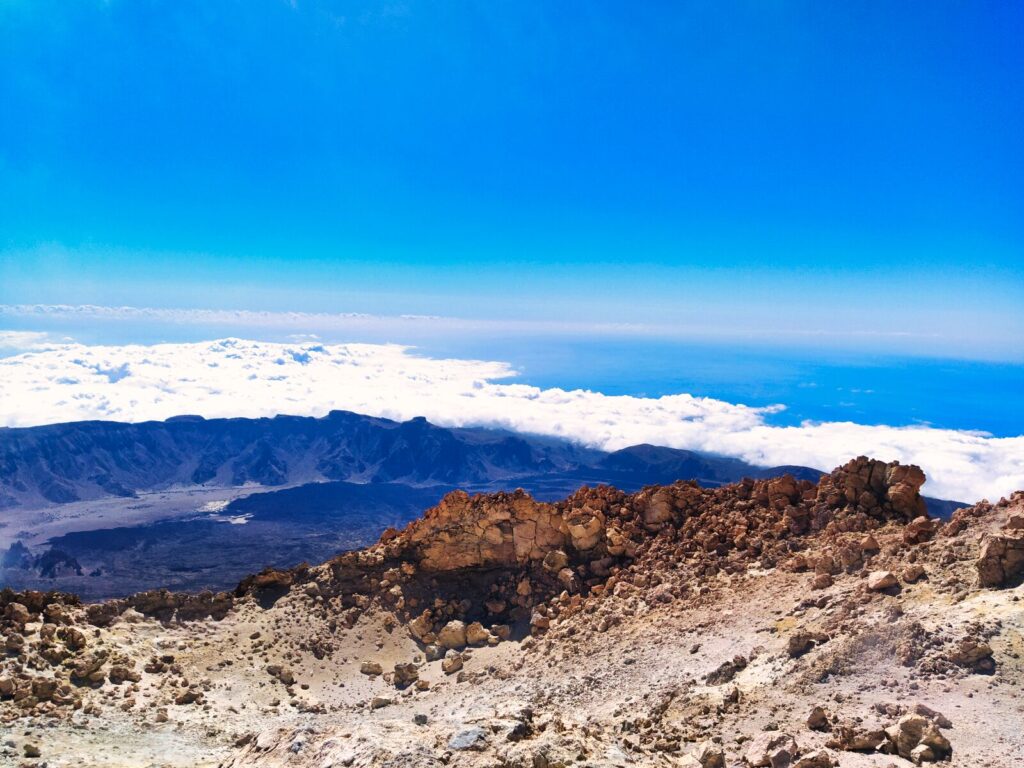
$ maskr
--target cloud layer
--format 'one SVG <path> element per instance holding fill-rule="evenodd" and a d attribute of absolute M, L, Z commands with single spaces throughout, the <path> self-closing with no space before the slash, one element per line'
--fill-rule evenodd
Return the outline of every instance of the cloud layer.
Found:
<path fill-rule="evenodd" d="M 319 416 L 335 408 L 402 420 L 421 415 L 442 426 L 489 425 L 559 437 L 610 450 L 644 442 L 735 456 L 760 465 L 801 464 L 828 469 L 858 454 L 919 463 L 929 475 L 928 494 L 967 501 L 1004 495 L 1024 486 L 1024 437 L 995 438 L 979 433 L 924 427 L 869 426 L 846 422 L 808 423 L 789 428 L 766 424 L 766 416 L 782 407 L 756 408 L 682 394 L 653 398 L 614 396 L 584 390 L 543 389 L 513 382 L 515 372 L 504 362 L 425 358 L 405 346 L 366 344 L 285 344 L 228 339 L 204 343 L 113 346 L 57 344 L 0 360 L 0 425 L 23 426 L 87 419 L 140 421 L 187 414 L 258 417 L 281 413 Z"/>
<path fill-rule="evenodd" d="M 22 331 L 0 330 L 0 351 L 11 350 L 15 350 L 19 351 L 23 350 L 36 349 L 42 347 L 49 341 L 50 337 L 48 333 L 33 331 Z"/>
<path fill-rule="evenodd" d="M 67 329 L 124 323 L 197 328 L 207 335 L 258 335 L 264 339 L 268 333 L 289 336 L 321 335 L 347 341 L 355 335 L 373 341 L 400 338 L 404 340 L 477 334 L 514 333 L 519 335 L 568 336 L 650 337 L 683 340 L 727 340 L 760 343 L 776 341 L 809 346 L 838 342 L 854 348 L 868 344 L 872 349 L 899 349 L 908 354 L 924 354 L 942 341 L 942 334 L 892 330 L 853 329 L 847 330 L 775 327 L 759 324 L 667 323 L 572 321 L 560 320 L 488 319 L 430 315 L 380 315 L 350 312 L 346 313 L 164 308 L 90 305 L 0 304 L 0 321 L 7 318 L 38 325 Z M 970 354 L 970 358 L 987 356 Z"/>

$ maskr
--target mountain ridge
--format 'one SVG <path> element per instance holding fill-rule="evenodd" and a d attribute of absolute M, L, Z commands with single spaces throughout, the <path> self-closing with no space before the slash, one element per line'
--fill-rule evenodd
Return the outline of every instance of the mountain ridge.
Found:
<path fill-rule="evenodd" d="M 489 428 L 444 428 L 419 417 L 403 422 L 335 410 L 321 418 L 281 415 L 271 418 L 206 419 L 198 416 L 179 416 L 163 421 L 132 423 L 105 421 L 72 422 L 35 427 L 0 429 L 0 507 L 66 503 L 176 486 L 235 487 L 252 484 L 272 487 L 333 480 L 353 482 L 399 482 L 411 485 L 470 485 L 552 473 L 586 470 L 643 471 L 655 481 L 690 478 L 713 482 L 731 482 L 746 474 L 757 477 L 778 474 L 778 468 L 757 468 L 739 460 L 643 444 L 608 453 L 569 442 Z M 807 467 L 793 467 L 789 470 L 805 479 L 822 473 Z"/>

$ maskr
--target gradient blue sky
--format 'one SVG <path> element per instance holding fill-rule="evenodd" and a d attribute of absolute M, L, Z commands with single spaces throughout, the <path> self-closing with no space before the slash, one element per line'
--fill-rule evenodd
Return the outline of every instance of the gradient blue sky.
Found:
<path fill-rule="evenodd" d="M 494 319 L 626 321 L 731 332 L 822 332 L 840 346 L 850 333 L 905 334 L 907 352 L 924 343 L 935 354 L 1024 357 L 1024 111 L 1024 4 L 1009 2 L 485 2 L 149 1 L 0 1 L 0 303 L 52 303 L 435 314 Z"/>

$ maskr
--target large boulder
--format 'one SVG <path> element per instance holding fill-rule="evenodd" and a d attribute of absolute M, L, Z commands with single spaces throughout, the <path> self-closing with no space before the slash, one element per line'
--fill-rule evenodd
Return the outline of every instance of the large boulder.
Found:
<path fill-rule="evenodd" d="M 789 765 L 799 753 L 799 748 L 791 734 L 776 732 L 764 732 L 757 735 L 749 742 L 743 757 L 747 765 L 756 768 L 770 767 L 775 768 L 782 768 Z"/>
<path fill-rule="evenodd" d="M 383 542 L 389 553 L 414 562 L 426 571 L 446 571 L 476 567 L 510 567 L 543 559 L 551 551 L 564 548 L 571 539 L 566 521 L 555 505 L 536 501 L 520 489 L 512 493 L 470 496 L 463 491 L 455 491 L 445 496 L 437 506 L 427 511 L 424 516 Z M 575 522 L 579 545 L 592 545 L 593 521 L 582 518 Z"/>
<path fill-rule="evenodd" d="M 904 716 L 894 725 L 886 729 L 886 733 L 899 755 L 917 764 L 944 759 L 952 753 L 950 742 L 944 737 L 937 726 L 930 719 L 918 714 L 909 714 Z"/>
<path fill-rule="evenodd" d="M 437 644 L 444 648 L 457 650 L 463 648 L 467 645 L 467 629 L 465 623 L 459 620 L 454 620 L 447 623 L 437 634 Z"/>
<path fill-rule="evenodd" d="M 1024 579 L 1024 536 L 994 535 L 984 541 L 979 558 L 976 564 L 979 582 L 982 587 L 1001 587 L 1011 585 Z"/>

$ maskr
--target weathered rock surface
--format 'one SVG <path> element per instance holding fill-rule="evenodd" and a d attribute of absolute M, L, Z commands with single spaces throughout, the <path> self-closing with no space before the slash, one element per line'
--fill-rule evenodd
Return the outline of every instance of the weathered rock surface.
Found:
<path fill-rule="evenodd" d="M 1015 535 L 990 535 L 983 545 L 977 563 L 978 580 L 982 587 L 1001 587 L 1020 582 L 1024 577 L 1024 534 L 1015 532 Z"/>

